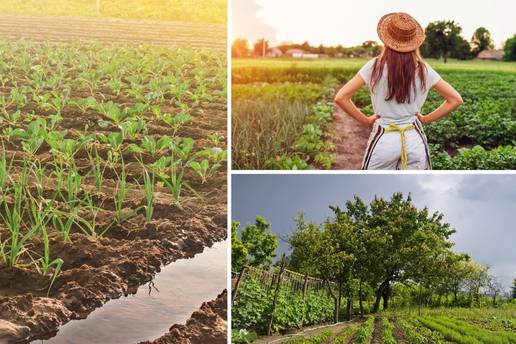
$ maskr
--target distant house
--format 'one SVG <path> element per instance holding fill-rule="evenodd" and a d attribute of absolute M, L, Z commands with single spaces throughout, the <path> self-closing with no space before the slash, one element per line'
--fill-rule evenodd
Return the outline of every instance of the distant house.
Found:
<path fill-rule="evenodd" d="M 277 58 L 283 56 L 283 52 L 278 48 L 276 47 L 270 48 L 266 55 L 268 57 Z"/>
<path fill-rule="evenodd" d="M 307 53 L 304 51 L 300 49 L 290 49 L 286 51 L 285 55 L 296 59 L 300 59 L 304 58 L 309 59 L 316 59 L 320 57 L 320 55 L 318 54 L 311 53 Z"/>
<path fill-rule="evenodd" d="M 502 60 L 503 56 L 503 50 L 483 50 L 477 55 L 477 59 L 482 60 L 491 60 L 495 61 Z"/>
<path fill-rule="evenodd" d="M 302 57 L 305 52 L 301 49 L 288 49 L 285 53 L 286 56 L 289 56 L 294 58 L 298 58 Z"/>

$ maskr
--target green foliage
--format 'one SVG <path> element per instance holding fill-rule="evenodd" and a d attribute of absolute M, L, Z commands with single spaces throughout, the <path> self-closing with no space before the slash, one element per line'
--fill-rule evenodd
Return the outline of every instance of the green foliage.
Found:
<path fill-rule="evenodd" d="M 393 334 L 393 325 L 388 321 L 390 320 L 386 317 L 382 317 L 381 324 L 383 332 L 383 340 L 384 344 L 396 344 L 396 341 Z"/>
<path fill-rule="evenodd" d="M 478 53 L 484 50 L 488 49 L 492 49 L 494 46 L 492 38 L 490 33 L 485 27 L 480 27 L 475 30 L 471 40 L 472 52 L 474 55 L 478 55 Z"/>
<path fill-rule="evenodd" d="M 504 53 L 503 57 L 504 61 L 516 61 L 516 34 L 512 37 L 505 41 L 503 49 Z"/>
<path fill-rule="evenodd" d="M 336 336 L 333 341 L 333 344 L 343 344 L 348 343 L 350 339 L 355 333 L 359 325 L 355 324 L 350 324 Z"/>
<path fill-rule="evenodd" d="M 353 343 L 359 344 L 368 343 L 368 341 L 372 334 L 375 324 L 375 317 L 371 314 L 366 321 L 358 330 L 356 334 L 355 339 Z"/>
<path fill-rule="evenodd" d="M 320 344 L 328 340 L 332 336 L 332 332 L 328 330 L 325 330 L 316 335 L 312 336 L 304 336 L 300 338 L 296 338 L 286 341 L 286 343 L 291 344 Z"/>
<path fill-rule="evenodd" d="M 473 170 L 512 170 L 516 168 L 516 148 L 513 146 L 501 146 L 491 150 L 487 150 L 478 145 L 472 148 L 463 148 L 459 149 L 458 154 L 452 158 L 448 153 L 433 148 L 433 167 L 436 169 Z"/>
<path fill-rule="evenodd" d="M 265 333 L 271 313 L 274 289 L 267 286 L 262 286 L 256 279 L 248 279 L 242 285 L 238 291 L 238 296 L 232 310 L 232 328 L 243 328 L 261 333 Z M 280 293 L 278 299 L 274 317 L 273 328 L 274 332 L 289 328 L 297 328 L 303 315 L 302 298 L 302 293 L 294 293 L 289 288 L 285 287 L 280 289 Z M 306 304 L 304 312 L 305 325 L 316 324 L 331 320 L 333 315 L 333 300 L 324 293 L 316 292 L 309 289 L 307 293 Z"/>
<path fill-rule="evenodd" d="M 240 226 L 239 222 L 233 221 L 232 226 L 232 268 L 239 271 L 243 266 L 246 263 L 252 266 L 268 268 L 272 263 L 272 258 L 276 257 L 276 252 L 278 245 L 278 238 L 271 232 L 267 232 L 271 225 L 262 216 L 257 216 L 254 225 L 249 224 L 245 228 L 241 230 L 240 236 L 238 236 L 238 230 Z"/>
<path fill-rule="evenodd" d="M 423 56 L 438 58 L 443 57 L 446 63 L 448 57 L 455 52 L 463 39 L 461 36 L 462 29 L 458 24 L 453 21 L 436 21 L 428 24 L 425 30 L 426 37 L 421 49 Z"/>
<path fill-rule="evenodd" d="M 259 336 L 253 331 L 248 331 L 244 329 L 236 329 L 234 327 L 231 331 L 231 343 L 242 344 L 249 344 L 256 340 Z"/>
<path fill-rule="evenodd" d="M 512 299 L 516 299 L 516 277 L 515 279 L 514 277 L 513 282 L 511 289 L 511 295 Z"/>

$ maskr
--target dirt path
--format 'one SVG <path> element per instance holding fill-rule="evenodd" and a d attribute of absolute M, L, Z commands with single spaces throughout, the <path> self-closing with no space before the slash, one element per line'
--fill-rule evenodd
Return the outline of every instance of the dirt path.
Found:
<path fill-rule="evenodd" d="M 297 336 L 314 336 L 324 331 L 328 331 L 328 330 L 332 332 L 332 338 L 341 332 L 352 323 L 356 322 L 358 320 L 351 320 L 353 321 L 341 322 L 333 325 L 323 326 L 315 326 L 306 328 L 302 331 L 295 333 L 297 334 L 283 336 L 279 334 L 274 335 L 260 338 L 252 343 L 254 344 L 279 343 L 281 343 L 296 337 Z M 327 342 L 331 343 L 331 340 Z"/>
<path fill-rule="evenodd" d="M 333 169 L 338 170 L 357 170 L 361 168 L 363 156 L 367 145 L 367 141 L 370 133 L 370 128 L 358 122 L 338 108 L 337 111 L 334 115 L 334 125 L 335 137 L 333 141 L 336 148 L 336 160 Z"/>
<path fill-rule="evenodd" d="M 144 20 L 126 20 L 106 18 L 68 17 L 44 17 L 24 15 L 0 14 L 0 38 L 15 39 L 21 39 L 25 38 L 55 42 L 83 40 L 88 41 L 95 41 L 103 43 L 146 43 L 162 45 L 183 45 L 198 48 L 211 48 L 219 50 L 226 50 L 226 26 L 221 24 L 211 24 L 176 22 L 167 22 Z"/>
<path fill-rule="evenodd" d="M 383 344 L 383 335 L 381 325 L 381 318 L 377 317 L 375 319 L 375 323 L 371 339 L 370 344 Z"/>
<path fill-rule="evenodd" d="M 393 333 L 396 341 L 398 344 L 407 344 L 409 343 L 406 338 L 403 332 L 399 326 L 396 322 L 393 322 L 394 329 Z"/>

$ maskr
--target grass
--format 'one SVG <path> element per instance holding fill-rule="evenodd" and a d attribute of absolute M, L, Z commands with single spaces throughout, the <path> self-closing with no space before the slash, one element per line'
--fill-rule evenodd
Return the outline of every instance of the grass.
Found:
<path fill-rule="evenodd" d="M 272 103 L 266 100 L 235 100 L 232 107 L 233 145 L 232 152 L 235 169 L 260 169 L 265 167 L 268 160 L 292 152 L 295 139 L 302 133 L 304 122 L 312 110 L 311 105 L 303 101 L 278 100 Z"/>
<path fill-rule="evenodd" d="M 169 21 L 204 22 L 209 23 L 226 23 L 226 0 L 148 0 L 144 1 L 136 0 L 101 0 L 100 17 L 112 17 L 126 19 L 147 19 Z M 96 0 L 26 0 L 22 1 L 14 0 L 2 0 L 0 3 L 0 13 L 28 14 L 42 16 L 97 16 L 96 4 Z"/>
<path fill-rule="evenodd" d="M 232 69 L 236 70 L 246 67 L 287 69 L 291 68 L 306 69 L 342 69 L 358 71 L 368 60 L 363 58 L 351 58 L 347 59 L 329 59 L 307 60 L 279 59 L 232 59 Z M 516 62 L 499 62 L 471 60 L 464 61 L 451 59 L 446 64 L 442 60 L 430 59 L 425 59 L 425 61 L 438 71 L 480 71 L 491 72 L 516 73 Z"/>

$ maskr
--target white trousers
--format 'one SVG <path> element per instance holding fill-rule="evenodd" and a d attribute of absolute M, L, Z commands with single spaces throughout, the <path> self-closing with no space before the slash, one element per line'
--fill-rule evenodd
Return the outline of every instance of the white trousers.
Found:
<path fill-rule="evenodd" d="M 385 132 L 384 128 L 375 122 L 368 143 L 362 165 L 362 170 L 390 170 L 401 169 L 401 156 L 402 154 L 401 133 L 398 131 Z M 431 162 L 427 140 L 420 122 L 417 120 L 413 123 L 415 128 L 404 132 L 406 141 L 407 161 L 407 169 L 414 170 L 422 170 L 431 169 Z"/>

